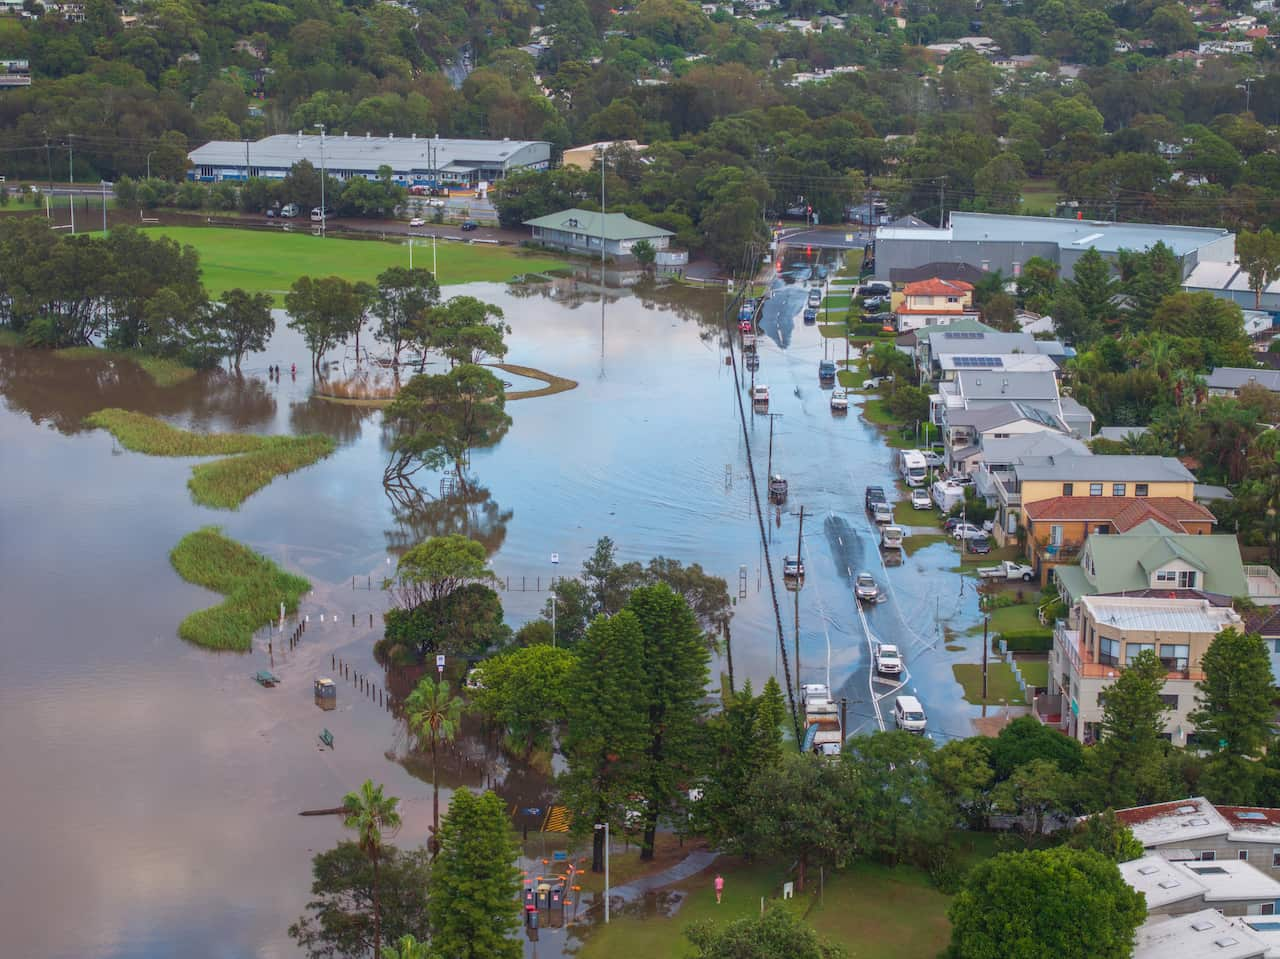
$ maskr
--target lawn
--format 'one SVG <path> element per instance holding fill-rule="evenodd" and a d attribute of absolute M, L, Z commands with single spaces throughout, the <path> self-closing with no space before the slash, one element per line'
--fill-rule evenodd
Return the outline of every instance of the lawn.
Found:
<path fill-rule="evenodd" d="M 212 296 L 234 287 L 273 294 L 278 305 L 294 280 L 303 275 L 318 277 L 338 274 L 349 280 L 373 283 L 379 273 L 392 266 L 408 266 L 409 253 L 406 243 L 314 237 L 309 231 L 285 232 L 193 227 L 151 227 L 148 232 L 161 234 L 193 247 L 199 252 L 204 282 Z M 525 254 L 508 248 L 445 241 L 437 245 L 438 279 L 442 285 L 482 281 L 507 281 L 520 274 L 564 268 L 566 262 L 544 255 Z M 431 241 L 416 241 L 415 267 L 432 267 Z"/>
<path fill-rule="evenodd" d="M 863 418 L 874 424 L 884 426 L 898 426 L 902 425 L 901 421 L 895 417 L 887 410 L 884 399 L 867 399 L 863 406 L 862 411 Z"/>
<path fill-rule="evenodd" d="M 940 532 L 910 535 L 905 537 L 903 543 L 905 552 L 909 556 L 920 550 L 939 543 L 946 542 L 951 538 L 944 533 Z"/>
<path fill-rule="evenodd" d="M 1020 671 L 1027 685 L 1042 688 L 1048 688 L 1048 662 L 1046 657 L 1023 657 L 1015 656 Z"/>
<path fill-rule="evenodd" d="M 55 350 L 51 355 L 57 358 L 77 360 L 82 359 L 97 359 L 132 362 L 148 374 L 156 385 L 162 387 L 172 386 L 185 381 L 195 374 L 195 370 L 175 359 L 153 356 L 136 351 L 111 350 L 92 346 L 79 346 Z"/>
<path fill-rule="evenodd" d="M 1052 214 L 1060 195 L 1058 187 L 1055 181 L 1051 179 L 1037 179 L 1031 178 L 1024 183 L 1021 191 L 1023 212 L 1037 211 Z"/>
<path fill-rule="evenodd" d="M 806 891 L 786 906 L 807 917 L 819 932 L 845 946 L 849 954 L 860 959 L 933 959 L 949 940 L 950 928 L 945 913 L 951 898 L 934 889 L 921 871 L 912 867 L 891 868 L 872 864 L 860 864 L 826 877 L 822 898 L 818 900 L 818 871 L 811 869 Z M 620 956 L 647 956 L 677 959 L 695 954 L 683 933 L 693 922 L 710 921 L 719 926 L 738 919 L 759 915 L 761 897 L 774 898 L 787 875 L 781 866 L 722 860 L 715 866 L 725 878 L 724 903 L 716 905 L 712 883 L 716 871 L 707 871 L 675 887 L 689 894 L 674 917 L 629 915 L 616 912 L 610 926 L 596 925 L 587 935 L 583 947 L 575 955 L 580 959 Z"/>
<path fill-rule="evenodd" d="M 227 599 L 221 604 L 190 614 L 179 624 L 178 633 L 182 638 L 208 648 L 242 651 L 251 650 L 253 631 L 278 617 L 281 602 L 288 612 L 296 612 L 299 598 L 312 588 L 307 579 L 287 573 L 275 564 L 244 546 L 223 536 L 216 527 L 206 527 L 183 538 L 170 554 L 171 564 L 183 579 L 225 595 Z"/>
<path fill-rule="evenodd" d="M 1042 628 L 1037 616 L 1035 604 L 1021 604 L 997 609 L 992 612 L 989 625 L 992 632 L 999 633 L 1010 631 Z"/>
<path fill-rule="evenodd" d="M 848 324 L 834 322 L 818 324 L 819 331 L 823 337 L 843 339 L 847 337 L 848 331 Z"/>
<path fill-rule="evenodd" d="M 985 702 L 982 697 L 982 664 L 954 664 L 952 668 L 956 681 L 963 687 L 965 700 L 973 704 L 999 705 L 1003 703 L 1025 703 L 1025 695 L 1019 687 L 1012 670 L 1003 660 L 991 659 L 988 664 L 988 694 Z"/>
<path fill-rule="evenodd" d="M 863 257 L 863 251 L 859 249 L 850 250 L 845 253 L 845 262 L 838 275 L 856 278 L 860 275 Z"/>
<path fill-rule="evenodd" d="M 893 512 L 895 523 L 902 526 L 923 527 L 936 527 L 941 531 L 938 521 L 939 515 L 935 510 L 920 510 L 912 507 L 909 494 L 906 498 L 898 500 L 894 505 Z"/>

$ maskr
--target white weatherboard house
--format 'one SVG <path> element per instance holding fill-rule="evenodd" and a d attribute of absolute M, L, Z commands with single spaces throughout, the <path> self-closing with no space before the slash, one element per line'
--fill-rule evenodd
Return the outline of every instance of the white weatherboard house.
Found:
<path fill-rule="evenodd" d="M 629 256 L 634 245 L 641 240 L 647 240 L 655 250 L 666 250 L 674 233 L 633 219 L 621 213 L 606 214 L 578 209 L 570 209 L 526 221 L 524 225 L 531 227 L 534 240 L 544 245 L 573 252 L 600 255 L 602 241 L 605 254 L 614 257 Z"/>

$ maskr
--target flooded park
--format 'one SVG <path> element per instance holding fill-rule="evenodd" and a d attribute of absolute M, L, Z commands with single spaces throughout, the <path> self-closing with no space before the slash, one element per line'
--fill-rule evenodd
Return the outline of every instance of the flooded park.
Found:
<path fill-rule="evenodd" d="M 607 289 L 583 275 L 521 285 L 475 284 L 448 289 L 499 305 L 512 328 L 507 361 L 577 381 L 572 390 L 508 403 L 513 426 L 497 445 L 472 452 L 468 495 L 442 495 L 439 475 L 419 474 L 416 495 L 383 489 L 388 452 L 379 409 L 318 398 L 305 346 L 281 321 L 267 351 L 247 358 L 242 379 L 213 373 L 161 388 L 131 365 L 0 348 L 0 429 L 6 488 L 0 502 L 0 579 L 4 584 L 0 682 L 0 762 L 7 771 L 0 850 L 10 878 L 0 902 L 9 955 L 27 957 L 298 956 L 287 929 L 308 902 L 312 857 L 343 833 L 339 819 L 297 813 L 332 806 L 368 777 L 402 800 L 401 846 L 423 843 L 431 816 L 430 772 L 406 759 L 408 736 L 385 702 L 412 679 L 385 673 L 371 657 L 388 599 L 378 587 L 401 550 L 432 535 L 464 531 L 486 545 L 509 626 L 540 615 L 552 576 L 574 575 L 602 535 L 613 538 L 621 561 L 670 557 L 725 578 L 733 597 L 732 668 L 738 684 L 784 675 L 777 623 L 781 621 L 792 682 L 824 682 L 847 701 L 849 733 L 893 724 L 872 683 L 868 632 L 901 646 L 935 739 L 968 736 L 981 709 L 963 702 L 950 664 L 975 660 L 981 639 L 953 639 L 980 622 L 971 581 L 957 573 L 958 554 L 948 542 L 927 546 L 886 570 L 861 498 L 864 485 L 894 485 L 893 452 L 859 415 L 833 416 L 817 367 L 836 347 L 803 321 L 804 285 L 775 279 L 761 318 L 758 382 L 770 385 L 773 467 L 790 481 L 785 505 L 765 508 L 777 610 L 757 522 L 739 399 L 758 483 L 766 478 L 771 417 L 752 414 L 742 368 L 730 364 L 725 291 L 674 286 Z M 295 647 L 284 633 L 261 630 L 249 654 L 217 653 L 186 644 L 175 633 L 182 618 L 219 598 L 178 578 L 167 558 L 180 537 L 209 524 L 313 582 L 298 614 L 308 626 Z M 196 506 L 186 486 L 192 460 L 129 453 L 83 417 L 106 406 L 141 411 L 193 430 L 329 434 L 339 445 L 333 456 L 271 483 L 234 512 Z M 555 797 L 548 777 L 505 760 L 469 721 L 456 752 L 442 766 L 444 798 L 456 786 L 493 787 L 515 810 L 546 807 Z M 850 584 L 865 569 L 885 585 L 889 600 L 858 613 Z M 806 577 L 798 594 L 783 590 L 781 564 L 801 540 L 801 506 Z M 338 708 L 317 710 L 311 685 L 317 676 L 334 676 Z M 269 667 L 281 685 L 264 690 L 251 677 Z M 328 358 L 349 373 L 354 359 L 341 348 Z M 504 372 L 512 390 L 536 388 L 538 383 Z M 334 749 L 317 743 L 321 729 L 332 731 Z"/>

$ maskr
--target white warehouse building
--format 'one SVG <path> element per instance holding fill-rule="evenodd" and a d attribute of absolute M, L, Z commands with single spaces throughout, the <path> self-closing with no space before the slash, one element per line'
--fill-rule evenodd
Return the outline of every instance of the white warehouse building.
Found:
<path fill-rule="evenodd" d="M 305 135 L 300 133 L 269 136 L 257 141 L 212 141 L 189 152 L 188 178 L 204 182 L 240 181 L 252 176 L 281 180 L 298 161 L 307 160 L 318 170 L 323 167 L 329 175 L 342 180 L 358 177 L 376 180 L 380 166 L 390 166 L 395 183 L 402 185 L 473 187 L 478 183 L 498 181 L 514 171 L 547 169 L 550 163 L 550 144 L 545 141 L 447 139 L 439 137 L 397 136 Z"/>

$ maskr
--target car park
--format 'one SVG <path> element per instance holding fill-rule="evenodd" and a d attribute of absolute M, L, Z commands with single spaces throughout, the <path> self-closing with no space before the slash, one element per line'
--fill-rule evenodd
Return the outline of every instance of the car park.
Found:
<path fill-rule="evenodd" d="M 917 487 L 912 489 L 911 494 L 911 504 L 914 509 L 921 510 L 928 510 L 932 508 L 933 504 L 929 493 L 926 489 Z"/>

